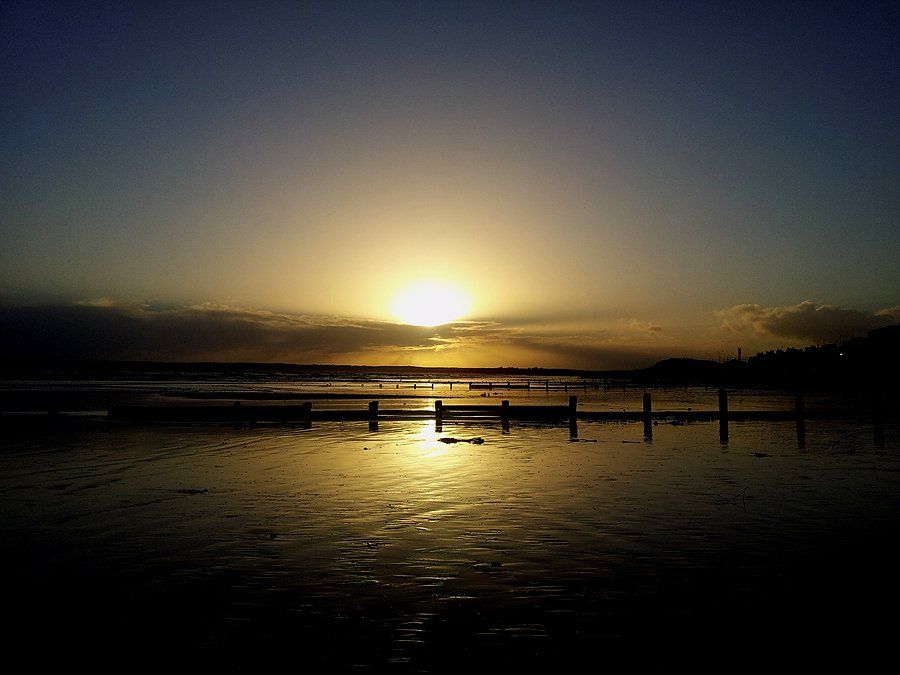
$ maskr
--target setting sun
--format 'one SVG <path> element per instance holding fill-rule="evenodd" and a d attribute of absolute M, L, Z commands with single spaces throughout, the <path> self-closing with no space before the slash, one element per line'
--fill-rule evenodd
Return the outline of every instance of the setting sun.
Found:
<path fill-rule="evenodd" d="M 435 326 L 447 324 L 460 319 L 469 309 L 469 299 L 461 289 L 449 283 L 438 281 L 420 281 L 406 287 L 397 293 L 392 300 L 390 307 L 392 314 L 402 323 L 419 326 Z"/>

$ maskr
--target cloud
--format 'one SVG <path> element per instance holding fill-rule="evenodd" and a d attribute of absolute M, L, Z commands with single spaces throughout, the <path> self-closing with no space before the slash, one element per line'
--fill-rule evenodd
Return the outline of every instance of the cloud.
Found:
<path fill-rule="evenodd" d="M 661 333 L 663 329 L 660 325 L 636 319 L 629 320 L 629 328 L 639 333 Z"/>
<path fill-rule="evenodd" d="M 627 369 L 647 366 L 669 354 L 672 345 L 660 343 L 660 327 L 655 324 L 629 319 L 619 319 L 610 328 L 586 327 L 573 331 L 569 327 L 544 324 L 508 325 L 497 322 L 483 321 L 451 326 L 449 335 L 437 338 L 446 348 L 455 350 L 459 353 L 478 351 L 496 354 L 496 365 L 510 365 L 512 356 L 518 356 L 518 362 L 530 365 L 584 369 Z"/>
<path fill-rule="evenodd" d="M 112 299 L 104 297 L 99 297 L 80 301 L 75 304 L 80 306 L 91 307 L 127 307 L 127 306 Z"/>
<path fill-rule="evenodd" d="M 741 304 L 718 312 L 722 330 L 731 333 L 741 333 L 752 332 L 761 337 L 774 336 L 812 342 L 836 340 L 840 336 L 851 337 L 857 329 L 867 330 L 897 322 L 900 317 L 900 307 L 895 306 L 874 312 L 868 312 L 825 305 L 819 305 L 809 300 L 794 305 L 781 307 L 766 307 L 756 304 Z"/>
<path fill-rule="evenodd" d="M 129 306 L 105 298 L 69 305 L 16 307 L 0 306 L 0 361 L 47 360 L 119 360 L 269 362 L 344 364 L 502 366 L 539 366 L 595 369 L 640 367 L 664 357 L 656 324 L 623 319 L 610 330 L 535 330 L 534 326 L 516 326 L 493 321 L 466 321 L 433 328 L 412 326 L 386 321 L 281 313 L 210 303 L 181 307 Z"/>
<path fill-rule="evenodd" d="M 428 348 L 429 329 L 390 323 L 283 314 L 213 305 L 202 305 L 173 309 L 156 310 L 140 307 L 122 307 L 109 302 L 64 306 L 0 308 L 0 346 L 5 359 L 70 359 L 228 361 L 296 361 L 314 357 L 330 361 L 336 355 L 387 348 Z"/>
<path fill-rule="evenodd" d="M 582 323 L 545 321 L 518 322 L 489 320 L 465 321 L 432 328 L 358 318 L 284 313 L 212 303 L 178 307 L 130 306 L 104 297 L 71 305 L 25 306 L 0 306 L 0 361 L 51 360 L 112 360 L 269 362 L 335 364 L 554 367 L 588 369 L 622 369 L 643 367 L 670 356 L 707 355 L 711 336 L 700 330 L 688 335 L 671 326 L 664 329 L 656 322 L 630 317 L 601 321 L 588 317 Z M 766 340 L 789 340 L 801 344 L 853 335 L 854 328 L 869 329 L 896 322 L 900 316 L 898 305 L 872 313 L 804 301 L 792 306 L 766 307 L 756 304 L 737 305 L 717 313 L 720 327 L 731 339 L 739 336 L 746 348 L 748 336 L 755 334 L 762 348 Z"/>

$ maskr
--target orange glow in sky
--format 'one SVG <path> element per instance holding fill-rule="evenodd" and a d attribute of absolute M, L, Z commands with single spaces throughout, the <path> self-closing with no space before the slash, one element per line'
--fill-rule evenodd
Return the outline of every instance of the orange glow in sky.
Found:
<path fill-rule="evenodd" d="M 533 3 L 404 2 L 387 3 L 102 3 L 6 2 L 0 22 L 0 146 L 3 150 L 0 226 L 0 360 L 240 361 L 322 364 L 632 369 L 671 357 L 716 358 L 828 342 L 900 321 L 900 203 L 898 3 L 667 3 L 663 12 L 655 2 Z"/>

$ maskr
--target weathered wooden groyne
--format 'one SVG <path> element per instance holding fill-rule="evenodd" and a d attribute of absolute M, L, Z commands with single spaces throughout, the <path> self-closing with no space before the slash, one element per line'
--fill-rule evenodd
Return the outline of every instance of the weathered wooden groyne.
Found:
<path fill-rule="evenodd" d="M 444 405 L 443 400 L 436 400 L 433 408 L 403 409 L 380 408 L 379 401 L 370 401 L 366 408 L 346 409 L 314 409 L 310 401 L 295 405 L 248 405 L 237 402 L 233 405 L 200 405 L 118 406 L 108 409 L 108 420 L 112 422 L 229 424 L 254 426 L 262 424 L 295 424 L 306 426 L 318 421 L 367 421 L 371 429 L 377 429 L 379 420 L 433 420 L 438 429 L 446 422 L 485 421 L 499 420 L 506 430 L 511 421 L 562 423 L 568 422 L 573 435 L 577 436 L 577 420 L 621 422 L 642 421 L 645 438 L 652 439 L 654 425 L 661 422 L 678 423 L 718 421 L 720 441 L 728 443 L 730 421 L 795 421 L 798 443 L 805 443 L 807 420 L 841 417 L 860 417 L 860 411 L 807 411 L 802 396 L 796 396 L 793 410 L 729 410 L 727 390 L 719 389 L 717 410 L 653 410 L 650 392 L 644 393 L 642 409 L 633 411 L 593 411 L 577 410 L 577 396 L 569 396 L 568 405 L 511 405 L 507 399 L 498 404 Z M 877 438 L 883 438 L 884 412 L 876 406 L 871 416 Z"/>
<path fill-rule="evenodd" d="M 287 425 L 307 428 L 316 422 L 367 422 L 370 429 L 377 430 L 380 421 L 432 420 L 439 431 L 445 423 L 500 423 L 505 432 L 512 422 L 568 424 L 571 436 L 578 437 L 577 421 L 643 422 L 644 439 L 652 440 L 654 426 L 664 423 L 676 425 L 698 422 L 718 422 L 720 441 L 728 443 L 730 422 L 795 422 L 798 445 L 805 445 L 807 421 L 842 418 L 872 424 L 876 444 L 884 444 L 884 423 L 900 421 L 900 411 L 894 406 L 885 407 L 878 396 L 871 398 L 871 408 L 807 409 L 802 395 L 798 395 L 791 409 L 773 410 L 729 410 L 727 390 L 719 389 L 716 408 L 705 410 L 653 410 L 650 392 L 644 392 L 641 410 L 579 410 L 577 396 L 568 396 L 568 405 L 513 405 L 507 400 L 489 404 L 444 404 L 443 400 L 435 400 L 432 408 L 382 408 L 377 400 L 369 401 L 366 407 L 338 409 L 328 407 L 315 409 L 312 402 L 273 404 L 251 403 L 236 401 L 232 404 L 123 405 L 110 407 L 105 417 L 75 415 L 52 410 L 44 414 L 0 414 L 0 425 L 7 430 L 69 429 L 94 425 L 101 421 L 111 424 L 188 425 L 222 425 L 253 427 L 267 425 Z M 394 402 L 389 394 L 384 400 L 389 407 Z"/>
<path fill-rule="evenodd" d="M 497 404 L 444 404 L 442 400 L 435 401 L 433 408 L 382 408 L 379 401 L 370 401 L 366 408 L 335 409 L 329 408 L 313 408 L 312 403 L 268 405 L 260 404 L 209 405 L 195 404 L 157 405 L 127 405 L 110 407 L 107 418 L 111 421 L 207 422 L 213 423 L 250 422 L 359 421 L 384 419 L 423 418 L 446 419 L 502 419 L 531 421 L 579 419 L 586 420 L 620 421 L 663 420 L 698 421 L 730 420 L 735 421 L 781 421 L 797 419 L 821 419 L 836 416 L 835 411 L 806 411 L 802 396 L 797 397 L 795 407 L 790 410 L 729 410 L 727 393 L 723 388 L 718 395 L 718 408 L 711 410 L 653 410 L 650 393 L 644 393 L 642 410 L 629 411 L 594 411 L 578 410 L 577 396 L 570 396 L 568 405 L 511 405 L 507 399 Z"/>

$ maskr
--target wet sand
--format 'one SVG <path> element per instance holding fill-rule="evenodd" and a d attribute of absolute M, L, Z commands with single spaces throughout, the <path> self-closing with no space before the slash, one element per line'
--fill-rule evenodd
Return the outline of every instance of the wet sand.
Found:
<path fill-rule="evenodd" d="M 655 427 L 652 444 L 642 440 L 640 424 L 580 423 L 577 443 L 565 427 L 514 424 L 507 435 L 497 426 L 449 424 L 385 422 L 373 433 L 360 423 L 325 423 L 308 430 L 276 429 L 96 427 L 68 433 L 40 432 L 8 436 L 0 453 L 2 553 L 7 573 L 6 609 L 16 621 L 7 636 L 11 651 L 47 667 L 86 663 L 95 671 L 196 668 L 247 672 L 280 665 L 301 669 L 445 672 L 461 667 L 551 668 L 587 659 L 593 666 L 660 669 L 679 664 L 705 671 L 733 672 L 774 666 L 862 668 L 891 653 L 893 622 L 888 618 L 898 599 L 897 555 L 890 546 L 900 509 L 900 431 L 887 426 L 883 445 L 874 443 L 871 427 L 847 421 L 810 424 L 805 448 L 797 448 L 793 424 L 733 423 L 728 446 L 719 445 L 715 424 Z M 442 443 L 440 437 L 476 437 L 485 444 Z"/>

